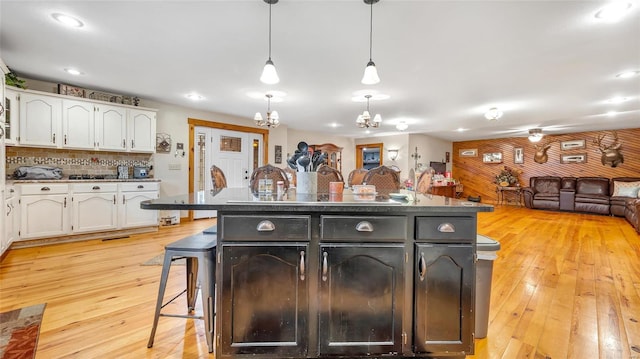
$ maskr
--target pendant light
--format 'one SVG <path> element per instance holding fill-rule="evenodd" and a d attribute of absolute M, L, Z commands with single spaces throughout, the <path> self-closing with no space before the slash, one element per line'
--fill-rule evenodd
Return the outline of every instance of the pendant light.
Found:
<path fill-rule="evenodd" d="M 361 128 L 368 128 L 370 127 L 375 128 L 379 127 L 382 120 L 380 114 L 376 114 L 372 122 L 371 117 L 369 110 L 369 102 L 372 95 L 368 94 L 365 97 L 367 101 L 367 108 L 362 114 L 357 117 L 356 124 Z"/>
<path fill-rule="evenodd" d="M 364 0 L 364 4 L 370 5 L 370 58 L 366 66 L 363 78 L 362 77 L 361 83 L 367 85 L 371 85 L 379 83 L 380 81 L 375 64 L 372 60 L 372 26 L 373 16 L 372 14 L 373 4 L 377 3 L 380 0 Z"/>
<path fill-rule="evenodd" d="M 266 84 L 276 84 L 280 81 L 276 71 L 274 64 L 271 58 L 271 5 L 276 3 L 280 0 L 264 0 L 265 3 L 269 4 L 269 56 L 264 67 L 262 74 L 260 78 L 260 81 Z"/>
<path fill-rule="evenodd" d="M 279 120 L 279 115 L 277 111 L 270 111 L 270 102 L 273 95 L 268 92 L 265 96 L 268 102 L 268 109 L 266 115 L 266 119 L 264 119 L 259 112 L 256 112 L 254 119 L 256 125 L 263 127 L 274 128 L 278 127 L 280 123 Z"/>

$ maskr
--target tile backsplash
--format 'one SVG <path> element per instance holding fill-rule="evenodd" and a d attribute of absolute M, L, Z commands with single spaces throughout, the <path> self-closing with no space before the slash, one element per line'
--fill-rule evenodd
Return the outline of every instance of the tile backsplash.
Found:
<path fill-rule="evenodd" d="M 41 148 L 37 148 L 13 146 L 6 146 L 6 170 L 7 176 L 11 176 L 18 167 L 25 166 L 48 166 L 61 168 L 63 173 L 63 177 L 73 174 L 106 175 L 117 175 L 117 166 L 121 165 L 128 166 L 142 166 L 151 167 L 153 164 L 153 154 L 112 152 L 98 151 L 87 151 Z"/>

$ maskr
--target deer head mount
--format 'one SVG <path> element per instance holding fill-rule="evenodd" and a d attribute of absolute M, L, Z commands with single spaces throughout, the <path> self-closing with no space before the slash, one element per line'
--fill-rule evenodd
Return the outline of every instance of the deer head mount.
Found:
<path fill-rule="evenodd" d="M 551 144 L 556 141 L 555 140 L 551 140 L 538 144 L 534 144 L 534 148 L 536 149 L 534 156 L 534 161 L 537 163 L 542 164 L 547 162 L 548 160 L 547 150 L 551 147 Z"/>
<path fill-rule="evenodd" d="M 601 142 L 604 140 L 607 135 L 607 133 L 598 136 L 594 139 L 593 143 L 597 145 L 599 149 L 602 154 L 601 161 L 603 165 L 609 165 L 612 167 L 616 167 L 625 161 L 621 152 L 622 147 L 619 141 L 616 131 L 611 131 L 613 137 L 613 141 L 610 145 L 605 145 Z"/>

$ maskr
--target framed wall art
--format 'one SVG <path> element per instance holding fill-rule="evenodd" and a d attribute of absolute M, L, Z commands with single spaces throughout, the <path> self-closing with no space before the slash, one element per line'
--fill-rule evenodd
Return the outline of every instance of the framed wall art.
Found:
<path fill-rule="evenodd" d="M 520 148 L 514 148 L 514 163 L 517 164 L 523 164 L 524 162 L 524 152 L 523 148 L 519 147 Z"/>
<path fill-rule="evenodd" d="M 460 149 L 459 151 L 459 155 L 462 157 L 477 157 L 478 154 L 477 149 Z"/>
<path fill-rule="evenodd" d="M 490 153 L 483 153 L 483 162 L 486 163 L 502 163 L 502 152 L 494 152 Z"/>
<path fill-rule="evenodd" d="M 83 88 L 78 87 L 64 84 L 58 84 L 58 93 L 62 95 L 66 95 L 71 96 L 84 98 L 85 96 L 85 89 Z"/>
<path fill-rule="evenodd" d="M 586 147 L 586 141 L 583 139 L 581 140 L 562 141 L 560 144 L 560 149 L 564 151 L 565 150 L 585 149 Z"/>
<path fill-rule="evenodd" d="M 275 154 L 274 155 L 274 162 L 277 164 L 281 164 L 282 162 L 282 146 L 280 145 L 275 145 L 274 150 Z"/>
<path fill-rule="evenodd" d="M 564 164 L 573 163 L 585 163 L 587 160 L 587 154 L 585 153 L 582 153 L 578 154 L 564 154 L 560 156 L 560 162 Z"/>

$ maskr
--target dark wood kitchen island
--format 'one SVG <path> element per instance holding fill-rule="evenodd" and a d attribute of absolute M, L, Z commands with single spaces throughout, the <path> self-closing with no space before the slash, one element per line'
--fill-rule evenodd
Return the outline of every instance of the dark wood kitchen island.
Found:
<path fill-rule="evenodd" d="M 293 190 L 283 196 L 255 195 L 245 188 L 161 198 L 141 203 L 141 208 L 161 210 L 218 210 L 218 237 L 216 279 L 217 287 L 215 348 L 216 358 L 287 358 L 462 357 L 474 351 L 474 310 L 477 213 L 493 211 L 491 206 L 443 197 L 411 194 L 408 199 L 392 199 L 385 194 L 369 197 L 357 196 L 346 190 L 341 197 L 325 194 L 297 196 Z"/>

